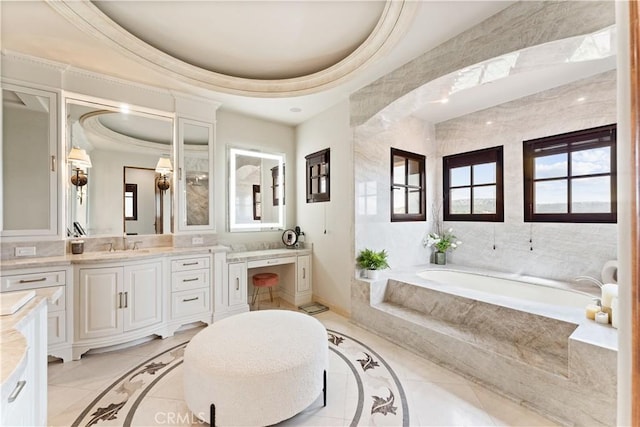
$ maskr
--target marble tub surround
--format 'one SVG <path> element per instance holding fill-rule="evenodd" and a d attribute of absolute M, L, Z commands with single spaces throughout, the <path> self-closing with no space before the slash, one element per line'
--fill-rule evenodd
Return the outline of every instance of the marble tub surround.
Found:
<path fill-rule="evenodd" d="M 614 425 L 616 411 L 617 331 L 609 326 L 601 325 L 585 319 L 583 310 L 548 307 L 543 315 L 543 304 L 522 303 L 522 309 L 516 309 L 518 303 L 507 297 L 493 304 L 463 295 L 461 290 L 444 294 L 439 284 L 421 279 L 407 270 L 396 274 L 392 270 L 388 279 L 369 281 L 354 279 L 352 289 L 352 320 L 357 324 L 399 344 L 406 348 L 524 404 L 567 425 Z"/>

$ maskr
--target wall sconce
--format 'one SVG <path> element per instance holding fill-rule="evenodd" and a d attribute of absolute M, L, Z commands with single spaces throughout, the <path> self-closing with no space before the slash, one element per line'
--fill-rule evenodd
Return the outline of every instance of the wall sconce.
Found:
<path fill-rule="evenodd" d="M 70 179 L 72 184 L 77 188 L 80 205 L 83 201 L 83 188 L 88 182 L 88 177 L 84 169 L 92 167 L 91 159 L 84 149 L 73 147 L 67 157 L 67 162 L 71 163 L 74 167 L 73 171 L 75 172 Z"/>
<path fill-rule="evenodd" d="M 157 187 L 163 192 L 170 188 L 170 181 L 166 178 L 168 178 L 168 174 L 172 172 L 172 165 L 169 157 L 160 157 L 157 163 L 155 171 L 160 174 L 160 178 L 157 182 Z"/>

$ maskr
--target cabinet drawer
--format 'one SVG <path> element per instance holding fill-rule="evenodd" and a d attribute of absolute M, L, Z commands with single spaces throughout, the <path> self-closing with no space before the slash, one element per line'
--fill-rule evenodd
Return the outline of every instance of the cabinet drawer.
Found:
<path fill-rule="evenodd" d="M 258 260 L 250 261 L 247 264 L 247 268 L 254 268 L 268 266 L 287 264 L 294 264 L 296 261 L 296 257 L 282 257 L 278 258 L 274 258 Z"/>
<path fill-rule="evenodd" d="M 172 260 L 171 265 L 171 271 L 173 272 L 190 270 L 203 269 L 208 269 L 210 264 L 209 263 L 209 257 L 195 257 L 193 258 L 188 258 L 176 260 Z"/>
<path fill-rule="evenodd" d="M 178 318 L 201 313 L 210 311 L 210 294 L 208 288 L 203 288 L 201 289 L 172 293 L 171 296 L 172 300 L 171 307 L 172 318 Z"/>
<path fill-rule="evenodd" d="M 4 292 L 54 286 L 66 286 L 66 275 L 65 271 L 52 271 L 50 272 L 35 273 L 12 275 L 2 276 L 1 291 Z"/>
<path fill-rule="evenodd" d="M 209 287 L 209 269 L 203 269 L 199 270 L 187 271 L 172 273 L 172 291 L 183 291 L 205 287 Z"/>

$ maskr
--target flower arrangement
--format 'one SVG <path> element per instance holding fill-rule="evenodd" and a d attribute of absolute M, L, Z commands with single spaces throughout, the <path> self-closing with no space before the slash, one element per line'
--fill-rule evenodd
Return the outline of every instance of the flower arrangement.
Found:
<path fill-rule="evenodd" d="M 439 252 L 444 253 L 451 249 L 451 250 L 456 249 L 458 245 L 462 244 L 453 233 L 453 229 L 449 228 L 447 231 L 439 233 L 438 232 L 430 233 L 424 238 L 423 242 L 423 246 L 428 247 L 434 247 L 438 253 Z"/>

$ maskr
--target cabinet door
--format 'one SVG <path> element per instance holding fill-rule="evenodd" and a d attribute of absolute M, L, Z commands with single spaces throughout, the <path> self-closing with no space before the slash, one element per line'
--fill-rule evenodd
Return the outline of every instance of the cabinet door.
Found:
<path fill-rule="evenodd" d="M 298 293 L 311 291 L 311 259 L 309 255 L 302 255 L 297 258 L 297 285 L 296 291 Z"/>
<path fill-rule="evenodd" d="M 228 265 L 229 271 L 228 279 L 229 301 L 229 307 L 233 306 L 247 304 L 247 269 L 245 263 L 232 263 Z"/>
<path fill-rule="evenodd" d="M 78 292 L 78 309 L 79 317 L 77 334 L 79 338 L 97 338 L 122 333 L 122 320 L 121 316 L 123 271 L 121 267 L 79 269 Z"/>
<path fill-rule="evenodd" d="M 58 199 L 58 181 L 60 160 L 58 155 L 57 106 L 57 97 L 56 93 L 3 83 L 2 90 L 3 94 L 2 113 L 3 121 L 2 138 L 2 175 L 4 183 L 12 183 L 12 185 L 4 185 L 2 194 L 3 218 L 2 236 L 50 236 L 59 234 Z"/>
<path fill-rule="evenodd" d="M 162 321 L 162 270 L 160 261 L 146 264 L 127 266 L 124 267 L 123 309 L 123 323 L 124 331 L 132 330 L 152 325 Z"/>

